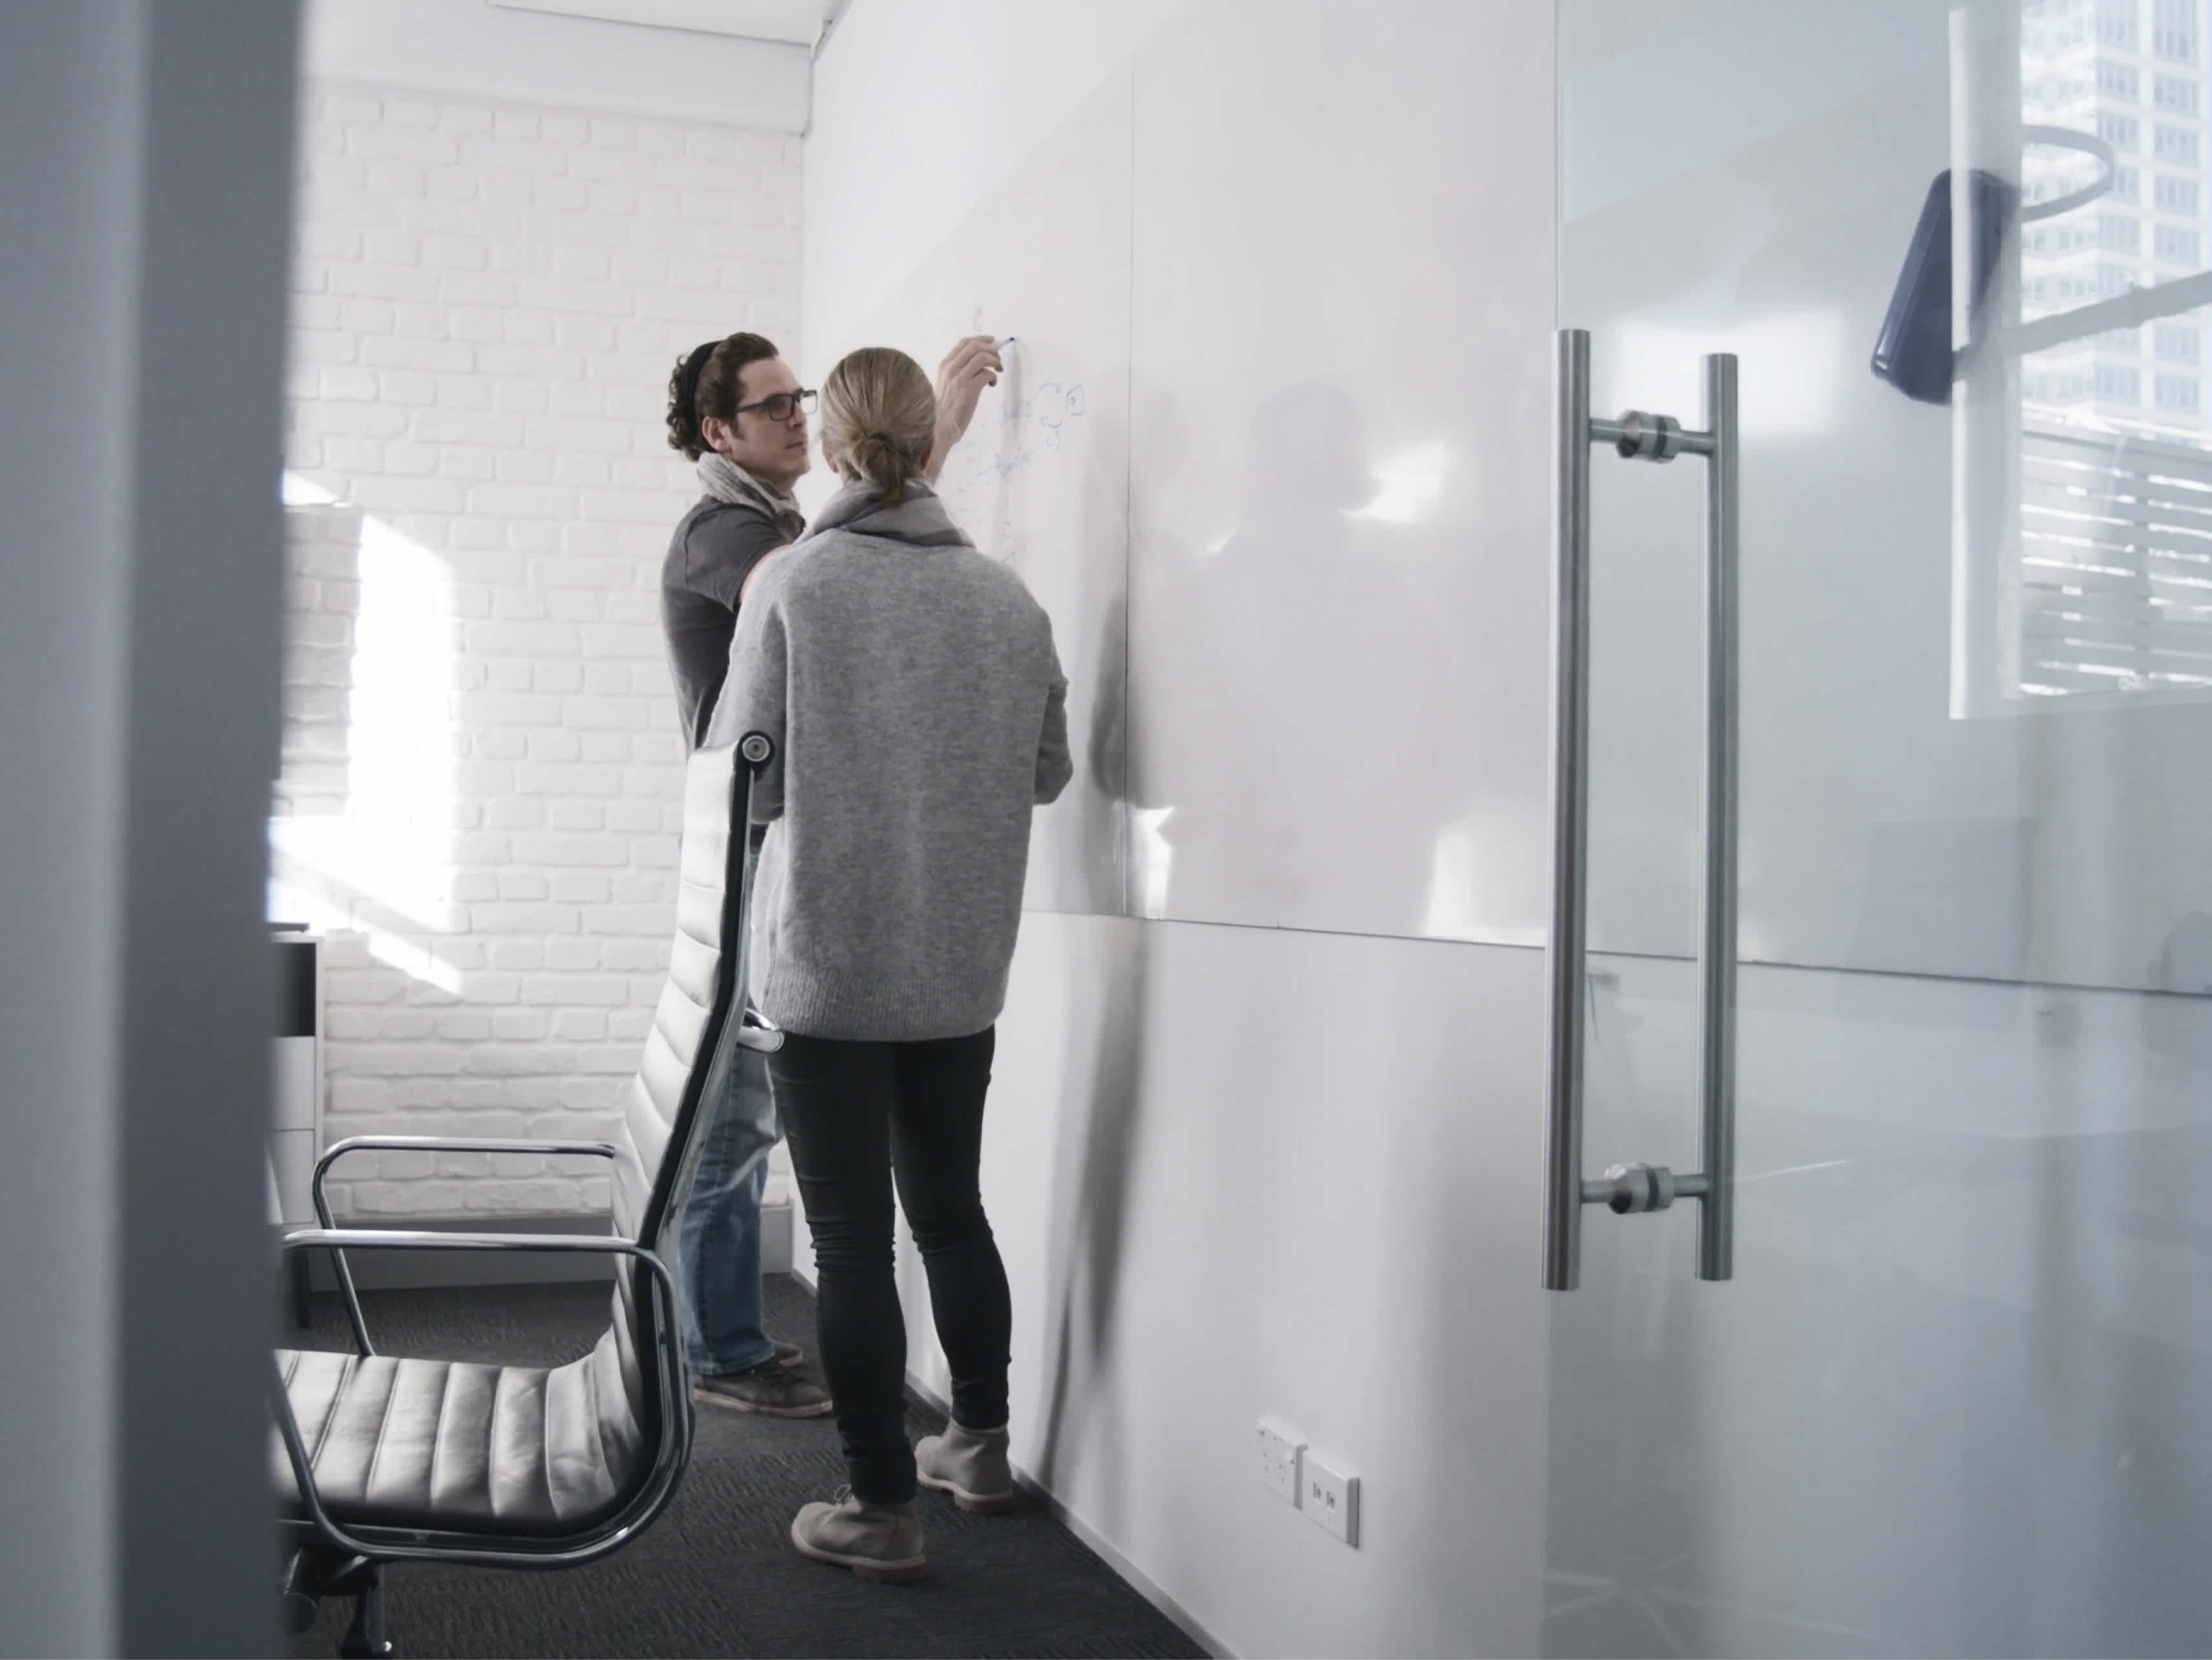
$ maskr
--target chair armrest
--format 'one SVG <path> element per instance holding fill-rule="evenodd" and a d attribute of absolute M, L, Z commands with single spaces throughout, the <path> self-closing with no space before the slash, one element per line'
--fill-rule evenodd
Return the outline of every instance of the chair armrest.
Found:
<path fill-rule="evenodd" d="M 422 1135 L 370 1135 L 347 1138 L 331 1145 L 319 1158 L 313 1173 L 312 1189 L 316 1214 L 325 1230 L 334 1225 L 324 1195 L 327 1171 L 338 1159 L 352 1152 L 366 1151 L 434 1151 L 581 1155 L 611 1158 L 617 1157 L 618 1148 L 605 1141 L 533 1140 Z"/>
<path fill-rule="evenodd" d="M 375 1150 L 409 1151 L 458 1151 L 577 1155 L 615 1158 L 619 1150 L 609 1142 L 540 1140 L 418 1135 L 373 1135 L 343 1139 L 327 1148 L 316 1163 L 311 1182 L 311 1198 L 320 1227 L 308 1231 L 327 1233 L 335 1230 L 325 1189 L 327 1173 L 337 1160 L 351 1152 Z M 343 1296 L 359 1353 L 365 1358 L 374 1353 L 358 1293 L 343 1250 L 331 1245 L 331 1261 Z"/>
<path fill-rule="evenodd" d="M 280 1244 L 285 1252 L 316 1249 L 343 1250 L 363 1249 L 444 1250 L 495 1252 L 538 1250 L 628 1256 L 646 1264 L 659 1278 L 667 1278 L 666 1266 L 655 1252 L 630 1240 L 610 1235 L 553 1235 L 459 1232 L 426 1230 L 302 1228 L 283 1235 Z"/>

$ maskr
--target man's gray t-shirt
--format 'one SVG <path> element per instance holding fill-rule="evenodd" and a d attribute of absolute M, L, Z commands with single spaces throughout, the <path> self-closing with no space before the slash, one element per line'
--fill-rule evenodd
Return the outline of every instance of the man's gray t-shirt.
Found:
<path fill-rule="evenodd" d="M 688 749 L 696 750 L 702 742 L 726 674 L 742 585 L 761 558 L 793 538 L 758 510 L 706 497 L 693 507 L 676 527 L 661 575 L 661 613 L 671 669 Z"/>

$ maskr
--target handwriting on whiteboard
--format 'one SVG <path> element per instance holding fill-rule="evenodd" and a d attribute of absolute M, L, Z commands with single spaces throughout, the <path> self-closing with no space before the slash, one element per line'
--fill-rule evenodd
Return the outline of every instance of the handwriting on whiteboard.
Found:
<path fill-rule="evenodd" d="M 1000 418 L 998 441 L 990 452 L 978 456 L 963 484 L 962 494 L 996 486 L 1001 493 L 990 516 L 996 521 L 990 550 L 1004 560 L 1012 558 L 1016 551 L 1018 526 L 1012 497 L 1003 492 L 1012 479 L 1043 457 L 1058 451 L 1087 412 L 1085 386 L 1046 380 L 1024 397 L 1005 398 Z"/>
<path fill-rule="evenodd" d="M 1085 389 L 1080 384 L 1063 388 L 1058 382 L 1046 382 L 1018 402 L 1009 400 L 1002 414 L 1000 438 L 995 453 L 979 459 L 972 476 L 972 483 L 1010 475 L 1035 459 L 1039 447 L 1048 453 L 1060 448 L 1064 432 L 1086 412 Z"/>

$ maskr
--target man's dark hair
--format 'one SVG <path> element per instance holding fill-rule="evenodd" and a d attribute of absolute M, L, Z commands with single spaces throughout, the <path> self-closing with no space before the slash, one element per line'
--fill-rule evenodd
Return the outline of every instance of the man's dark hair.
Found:
<path fill-rule="evenodd" d="M 708 417 L 732 421 L 741 399 L 740 376 L 745 366 L 780 356 L 773 342 L 751 332 L 737 332 L 720 341 L 705 343 L 678 362 L 669 383 L 668 444 L 695 461 L 711 447 L 704 437 L 702 423 Z"/>

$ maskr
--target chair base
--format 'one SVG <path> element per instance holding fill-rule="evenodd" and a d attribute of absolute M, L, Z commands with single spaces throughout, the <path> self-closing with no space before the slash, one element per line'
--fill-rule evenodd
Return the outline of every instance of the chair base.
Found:
<path fill-rule="evenodd" d="M 357 1596 L 353 1618 L 339 1645 L 339 1654 L 345 1660 L 383 1660 L 394 1653 L 394 1646 L 386 1635 L 385 1599 L 384 1571 L 380 1564 L 369 1568 L 365 1584 Z"/>
<path fill-rule="evenodd" d="M 350 1595 L 356 1601 L 352 1617 L 337 1652 L 347 1660 L 383 1660 L 395 1652 L 386 1626 L 385 1565 L 359 1557 L 337 1558 L 303 1546 L 291 1559 L 279 1596 L 281 1627 L 292 1635 L 302 1634 L 314 1626 L 324 1597 Z"/>

